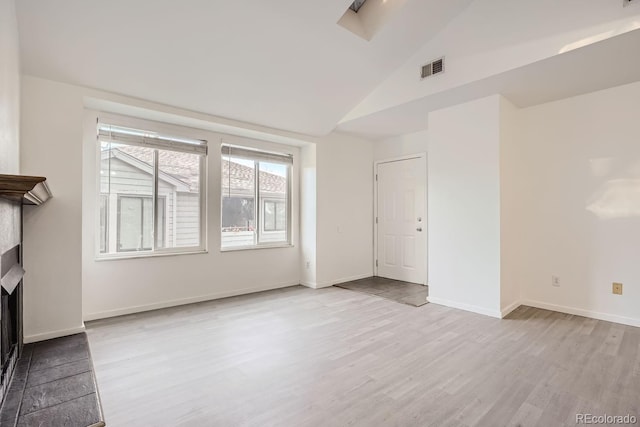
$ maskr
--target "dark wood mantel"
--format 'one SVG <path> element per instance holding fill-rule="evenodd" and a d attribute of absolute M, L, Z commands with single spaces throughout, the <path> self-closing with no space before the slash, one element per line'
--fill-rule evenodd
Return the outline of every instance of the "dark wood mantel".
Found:
<path fill-rule="evenodd" d="M 40 205 L 45 202 L 51 197 L 51 193 L 46 183 L 46 177 L 19 175 L 8 175 L 0 174 L 0 197 L 19 203 L 31 205 Z"/>

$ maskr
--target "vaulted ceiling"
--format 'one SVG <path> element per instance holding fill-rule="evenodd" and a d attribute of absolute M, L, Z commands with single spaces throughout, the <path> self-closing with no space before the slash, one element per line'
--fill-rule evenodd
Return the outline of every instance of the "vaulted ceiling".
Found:
<path fill-rule="evenodd" d="M 235 120 L 310 135 L 322 135 L 336 129 L 375 139 L 426 128 L 428 111 L 494 93 L 503 93 L 520 107 L 640 80 L 640 56 L 636 54 L 640 31 L 640 0 L 630 2 L 569 0 L 368 0 L 359 14 L 378 31 L 374 34 L 356 35 L 341 25 L 351 0 L 329 0 L 302 2 L 295 0 L 132 0 L 58 0 L 54 1 L 16 0 L 23 72 L 30 75 L 90 87 Z M 421 64 L 445 56 L 445 73 L 422 81 L 419 76 Z M 363 14 L 374 5 L 380 8 L 381 14 Z M 389 18 L 380 26 L 381 16 Z"/>
<path fill-rule="evenodd" d="M 472 0 L 385 0 L 407 2 L 369 42 L 336 24 L 349 6 L 352 0 L 325 0 L 314 2 L 302 2 L 295 0 L 182 0 L 112 0 L 108 1 L 66 0 L 47 1 L 19 0 L 17 4 L 23 73 L 30 75 L 90 87 L 228 118 L 311 135 L 320 135 L 330 132 L 342 118 L 449 22 L 470 4 Z"/>

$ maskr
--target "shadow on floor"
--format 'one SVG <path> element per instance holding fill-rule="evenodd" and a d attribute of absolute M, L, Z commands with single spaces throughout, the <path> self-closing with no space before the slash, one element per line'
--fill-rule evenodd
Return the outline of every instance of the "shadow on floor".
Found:
<path fill-rule="evenodd" d="M 379 277 L 371 277 L 338 284 L 334 286 L 345 289 L 377 296 L 408 305 L 418 307 L 428 303 L 426 299 L 428 295 L 428 286 Z"/>

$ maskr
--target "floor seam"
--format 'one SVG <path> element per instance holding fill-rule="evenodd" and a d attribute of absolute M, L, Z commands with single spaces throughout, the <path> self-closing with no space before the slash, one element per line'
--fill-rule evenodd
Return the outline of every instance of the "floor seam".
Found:
<path fill-rule="evenodd" d="M 18 417 L 19 418 L 42 411 L 43 410 L 55 407 L 75 400 L 88 396 L 92 394 L 96 394 L 96 391 L 92 391 L 83 395 L 55 404 L 51 405 L 38 409 L 34 411 L 28 412 L 24 414 L 19 414 Z"/>
<path fill-rule="evenodd" d="M 79 375 L 92 371 L 89 367 L 86 371 L 79 372 L 65 376 L 41 383 L 35 385 L 29 386 L 25 386 L 25 390 L 40 386 L 54 382 Z"/>
<path fill-rule="evenodd" d="M 16 414 L 14 418 L 14 426 L 17 426 L 20 415 L 21 410 L 24 399 L 24 393 L 26 389 L 26 385 L 30 374 L 30 369 L 33 356 L 33 351 L 29 352 L 29 357 L 27 365 L 27 372 L 22 390 L 22 394 L 18 405 Z M 12 380 L 13 382 L 13 377 Z"/>
<path fill-rule="evenodd" d="M 78 362 L 82 360 L 89 360 L 89 357 L 84 357 L 79 359 L 59 364 L 60 365 L 47 366 L 47 367 L 31 370 L 28 372 L 37 372 L 51 369 L 60 367 L 65 365 L 69 365 L 69 364 Z"/>

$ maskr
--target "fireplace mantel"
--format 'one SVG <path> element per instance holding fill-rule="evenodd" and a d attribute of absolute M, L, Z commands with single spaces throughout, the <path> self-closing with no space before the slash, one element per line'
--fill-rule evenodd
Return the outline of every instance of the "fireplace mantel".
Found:
<path fill-rule="evenodd" d="M 0 197 L 16 202 L 29 205 L 40 205 L 45 202 L 51 197 L 51 193 L 47 185 L 45 177 L 18 175 L 10 175 L 0 174 Z"/>

